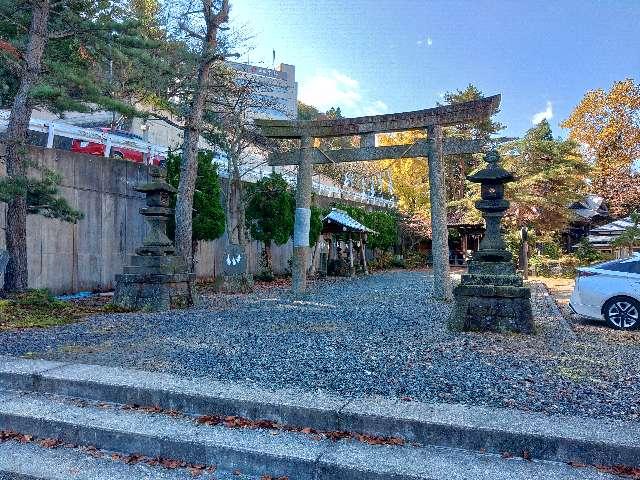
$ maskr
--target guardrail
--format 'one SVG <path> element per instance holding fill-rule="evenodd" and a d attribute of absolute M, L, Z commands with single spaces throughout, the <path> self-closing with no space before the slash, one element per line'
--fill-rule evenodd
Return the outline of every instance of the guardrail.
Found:
<path fill-rule="evenodd" d="M 53 120 L 31 119 L 29 123 L 29 130 L 47 134 L 46 148 L 53 148 L 55 136 L 96 143 L 105 145 L 104 156 L 109 158 L 112 148 L 126 148 L 142 152 L 145 156 L 145 161 L 147 162 L 160 155 L 165 157 L 168 153 L 168 148 L 163 146 L 137 139 L 124 137 L 119 135 L 100 131 L 93 128 L 80 127 L 62 122 Z M 7 112 L 0 112 L 0 131 L 6 130 L 8 123 L 8 116 Z"/>
<path fill-rule="evenodd" d="M 169 151 L 167 147 L 136 139 L 132 139 L 100 131 L 93 128 L 81 127 L 53 120 L 32 119 L 29 124 L 29 130 L 47 134 L 46 148 L 53 148 L 55 136 L 103 144 L 105 145 L 104 157 L 109 157 L 113 148 L 127 148 L 145 153 L 145 163 L 148 163 L 157 156 L 167 156 Z M 371 205 L 392 208 L 396 207 L 396 202 L 392 200 L 351 189 L 342 188 L 313 181 L 313 190 L 319 195 L 353 201 Z M 247 166 L 242 174 L 249 182 L 255 182 L 271 174 L 271 168 L 266 169 Z M 214 162 L 220 167 L 219 172 L 222 177 L 228 178 L 227 161 L 223 158 L 215 157 Z M 8 123 L 8 112 L 3 110 L 0 114 L 0 131 L 6 130 Z M 295 187 L 297 181 L 296 176 L 285 172 L 283 176 L 290 185 Z"/>

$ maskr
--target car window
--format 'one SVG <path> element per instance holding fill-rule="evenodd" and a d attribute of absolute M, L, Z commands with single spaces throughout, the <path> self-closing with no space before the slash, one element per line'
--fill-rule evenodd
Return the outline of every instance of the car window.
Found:
<path fill-rule="evenodd" d="M 112 134 L 116 135 L 132 139 L 135 139 L 142 140 L 142 137 L 138 135 L 126 131 L 114 130 Z"/>
<path fill-rule="evenodd" d="M 640 257 L 630 257 L 632 258 L 621 259 L 610 261 L 599 265 L 595 268 L 611 271 L 640 274 Z"/>

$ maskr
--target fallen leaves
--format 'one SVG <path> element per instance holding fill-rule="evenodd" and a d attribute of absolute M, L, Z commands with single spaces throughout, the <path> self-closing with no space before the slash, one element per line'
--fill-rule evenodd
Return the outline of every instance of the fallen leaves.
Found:
<path fill-rule="evenodd" d="M 611 466 L 599 465 L 591 465 L 576 461 L 571 461 L 567 464 L 575 468 L 583 468 L 592 467 L 603 473 L 605 473 L 623 477 L 628 478 L 635 480 L 640 480 L 640 467 L 635 467 L 623 465 L 615 465 Z"/>
<path fill-rule="evenodd" d="M 594 467 L 599 471 L 603 473 L 607 473 L 619 476 L 627 477 L 636 480 L 640 480 L 640 467 L 634 467 L 622 465 L 605 466 L 601 465 L 595 465 Z"/>
<path fill-rule="evenodd" d="M 53 438 L 46 438 L 41 440 L 40 439 L 39 445 L 44 448 L 56 448 L 62 445 L 63 443 L 61 440 Z"/>
<path fill-rule="evenodd" d="M 166 469 L 175 469 L 182 468 L 187 470 L 194 478 L 204 473 L 213 473 L 217 470 L 217 465 L 190 464 L 182 460 L 158 457 L 153 458 L 137 453 L 127 454 L 112 452 L 107 454 L 111 460 L 131 465 L 139 463 L 143 463 L 152 466 L 160 466 Z M 59 439 L 53 438 L 46 438 L 38 439 L 34 436 L 13 431 L 0 431 L 0 443 L 8 441 L 16 441 L 22 443 L 37 443 L 44 448 L 56 448 L 60 447 L 71 448 L 78 448 L 85 453 L 95 458 L 100 458 L 104 456 L 105 452 L 92 445 L 82 446 L 79 447 L 75 445 L 66 443 Z"/>
<path fill-rule="evenodd" d="M 121 407 L 122 410 L 137 411 L 153 414 L 162 414 L 174 417 L 181 417 L 185 415 L 174 409 L 165 409 L 161 407 L 156 405 L 152 406 L 143 406 L 136 404 L 128 404 Z"/>
<path fill-rule="evenodd" d="M 314 429 L 310 427 L 299 427 L 282 424 L 271 420 L 264 419 L 252 420 L 244 417 L 234 416 L 205 415 L 196 418 L 196 423 L 204 425 L 213 426 L 222 425 L 227 428 L 244 429 L 260 429 L 271 430 L 274 435 L 281 431 L 300 433 L 310 435 L 313 439 L 318 440 L 325 438 L 333 441 L 348 440 L 354 440 L 371 445 L 392 445 L 401 446 L 406 444 L 405 439 L 398 437 L 389 437 L 368 435 L 355 432 L 343 431 L 322 431 Z"/>

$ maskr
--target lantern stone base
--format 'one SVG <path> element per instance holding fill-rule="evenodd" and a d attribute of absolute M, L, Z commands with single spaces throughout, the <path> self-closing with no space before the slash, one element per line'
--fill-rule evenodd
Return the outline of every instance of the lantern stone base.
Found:
<path fill-rule="evenodd" d="M 450 317 L 450 327 L 455 330 L 472 331 L 533 333 L 534 325 L 530 298 L 531 294 L 529 287 L 523 286 L 522 278 L 514 272 L 513 266 L 508 262 L 485 262 L 471 261 L 469 268 L 469 273 L 462 275 L 461 284 L 454 289 L 455 305 Z"/>
<path fill-rule="evenodd" d="M 120 307 L 133 310 L 158 311 L 191 306 L 198 302 L 195 287 L 195 274 L 187 273 L 183 260 L 175 256 L 150 256 L 136 255 L 131 258 L 131 265 L 124 266 L 124 273 L 116 276 L 116 286 L 114 294 L 113 303 Z"/>

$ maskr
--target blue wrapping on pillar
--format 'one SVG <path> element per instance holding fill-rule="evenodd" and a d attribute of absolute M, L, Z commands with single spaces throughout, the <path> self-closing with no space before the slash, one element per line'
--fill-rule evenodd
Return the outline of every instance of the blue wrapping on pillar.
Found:
<path fill-rule="evenodd" d="M 308 208 L 295 208 L 295 220 L 294 225 L 293 246 L 296 247 L 309 247 L 310 218 L 311 216 L 311 210 Z"/>

